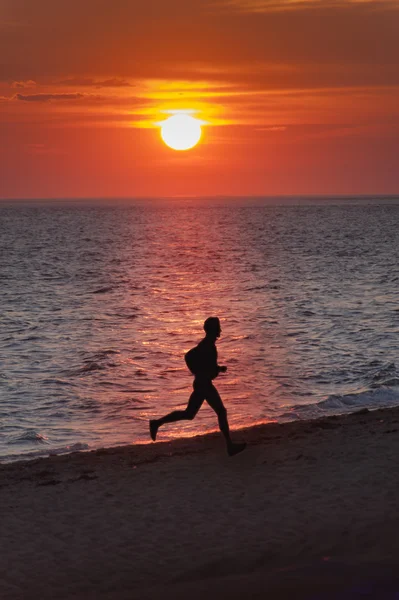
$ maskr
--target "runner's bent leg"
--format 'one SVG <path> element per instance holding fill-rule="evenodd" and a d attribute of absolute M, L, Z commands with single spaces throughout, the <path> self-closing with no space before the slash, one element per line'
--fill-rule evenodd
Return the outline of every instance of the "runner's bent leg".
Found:
<path fill-rule="evenodd" d="M 246 443 L 233 443 L 230 436 L 230 432 L 227 417 L 227 412 L 216 388 L 211 383 L 207 388 L 205 397 L 208 403 L 218 416 L 219 427 L 225 438 L 229 456 L 233 456 L 243 451 L 246 447 Z"/>
<path fill-rule="evenodd" d="M 189 399 L 188 404 L 185 410 L 177 410 L 170 413 L 160 419 L 156 421 L 158 429 L 162 425 L 169 423 L 176 422 L 182 420 L 190 420 L 194 419 L 200 408 L 205 398 L 203 394 L 198 390 L 194 390 L 191 395 Z"/>
<path fill-rule="evenodd" d="M 211 407 L 216 413 L 218 418 L 219 427 L 221 431 L 225 438 L 227 446 L 230 447 L 232 444 L 227 416 L 227 411 L 217 390 L 213 384 L 211 384 L 207 387 L 206 394 L 206 399 L 208 403 Z"/>

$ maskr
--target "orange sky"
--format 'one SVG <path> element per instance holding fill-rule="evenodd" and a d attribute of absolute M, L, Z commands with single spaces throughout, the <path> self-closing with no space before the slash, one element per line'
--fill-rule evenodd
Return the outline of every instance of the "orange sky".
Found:
<path fill-rule="evenodd" d="M 0 0 L 0 198 L 204 195 L 349 194 L 399 194 L 399 0 L 94 0 Z M 156 123 L 175 109 L 194 109 L 206 123 L 202 142 L 192 151 L 177 154 L 162 143 Z"/>

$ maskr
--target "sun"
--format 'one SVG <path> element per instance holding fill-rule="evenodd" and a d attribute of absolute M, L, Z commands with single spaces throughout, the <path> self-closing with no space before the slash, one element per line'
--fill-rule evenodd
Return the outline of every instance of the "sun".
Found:
<path fill-rule="evenodd" d="M 164 121 L 161 125 L 161 136 L 166 145 L 175 150 L 180 151 L 185 151 L 190 149 L 197 145 L 201 138 L 202 132 L 201 125 L 201 121 L 187 114 L 175 114 Z"/>

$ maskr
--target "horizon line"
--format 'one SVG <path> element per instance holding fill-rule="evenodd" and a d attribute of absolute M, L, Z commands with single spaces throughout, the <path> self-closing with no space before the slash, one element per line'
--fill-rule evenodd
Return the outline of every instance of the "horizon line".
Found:
<path fill-rule="evenodd" d="M 262 199 L 266 200 L 281 199 L 364 199 L 399 199 L 399 192 L 386 194 L 388 193 L 346 194 L 318 194 L 314 193 L 308 194 L 279 194 L 275 195 L 263 194 L 238 195 L 226 194 L 204 195 L 172 195 L 158 196 L 154 195 L 134 196 L 61 196 L 52 197 L 50 196 L 6 197 L 0 197 L 0 202 L 13 202 L 58 201 L 70 201 L 74 202 L 83 201 L 104 201 L 117 200 L 126 201 L 149 200 L 197 200 L 228 199 L 239 200 Z"/>

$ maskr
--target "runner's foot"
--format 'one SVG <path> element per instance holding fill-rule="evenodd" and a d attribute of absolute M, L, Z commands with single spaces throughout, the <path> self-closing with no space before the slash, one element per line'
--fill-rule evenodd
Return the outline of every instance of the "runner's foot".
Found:
<path fill-rule="evenodd" d="M 158 422 L 155 420 L 150 420 L 149 425 L 150 431 L 150 435 L 152 440 L 155 441 L 156 439 L 158 428 Z"/>
<path fill-rule="evenodd" d="M 229 456 L 233 456 L 241 452 L 245 449 L 247 444 L 245 443 L 238 443 L 234 444 L 231 444 L 228 448 L 228 452 Z"/>

